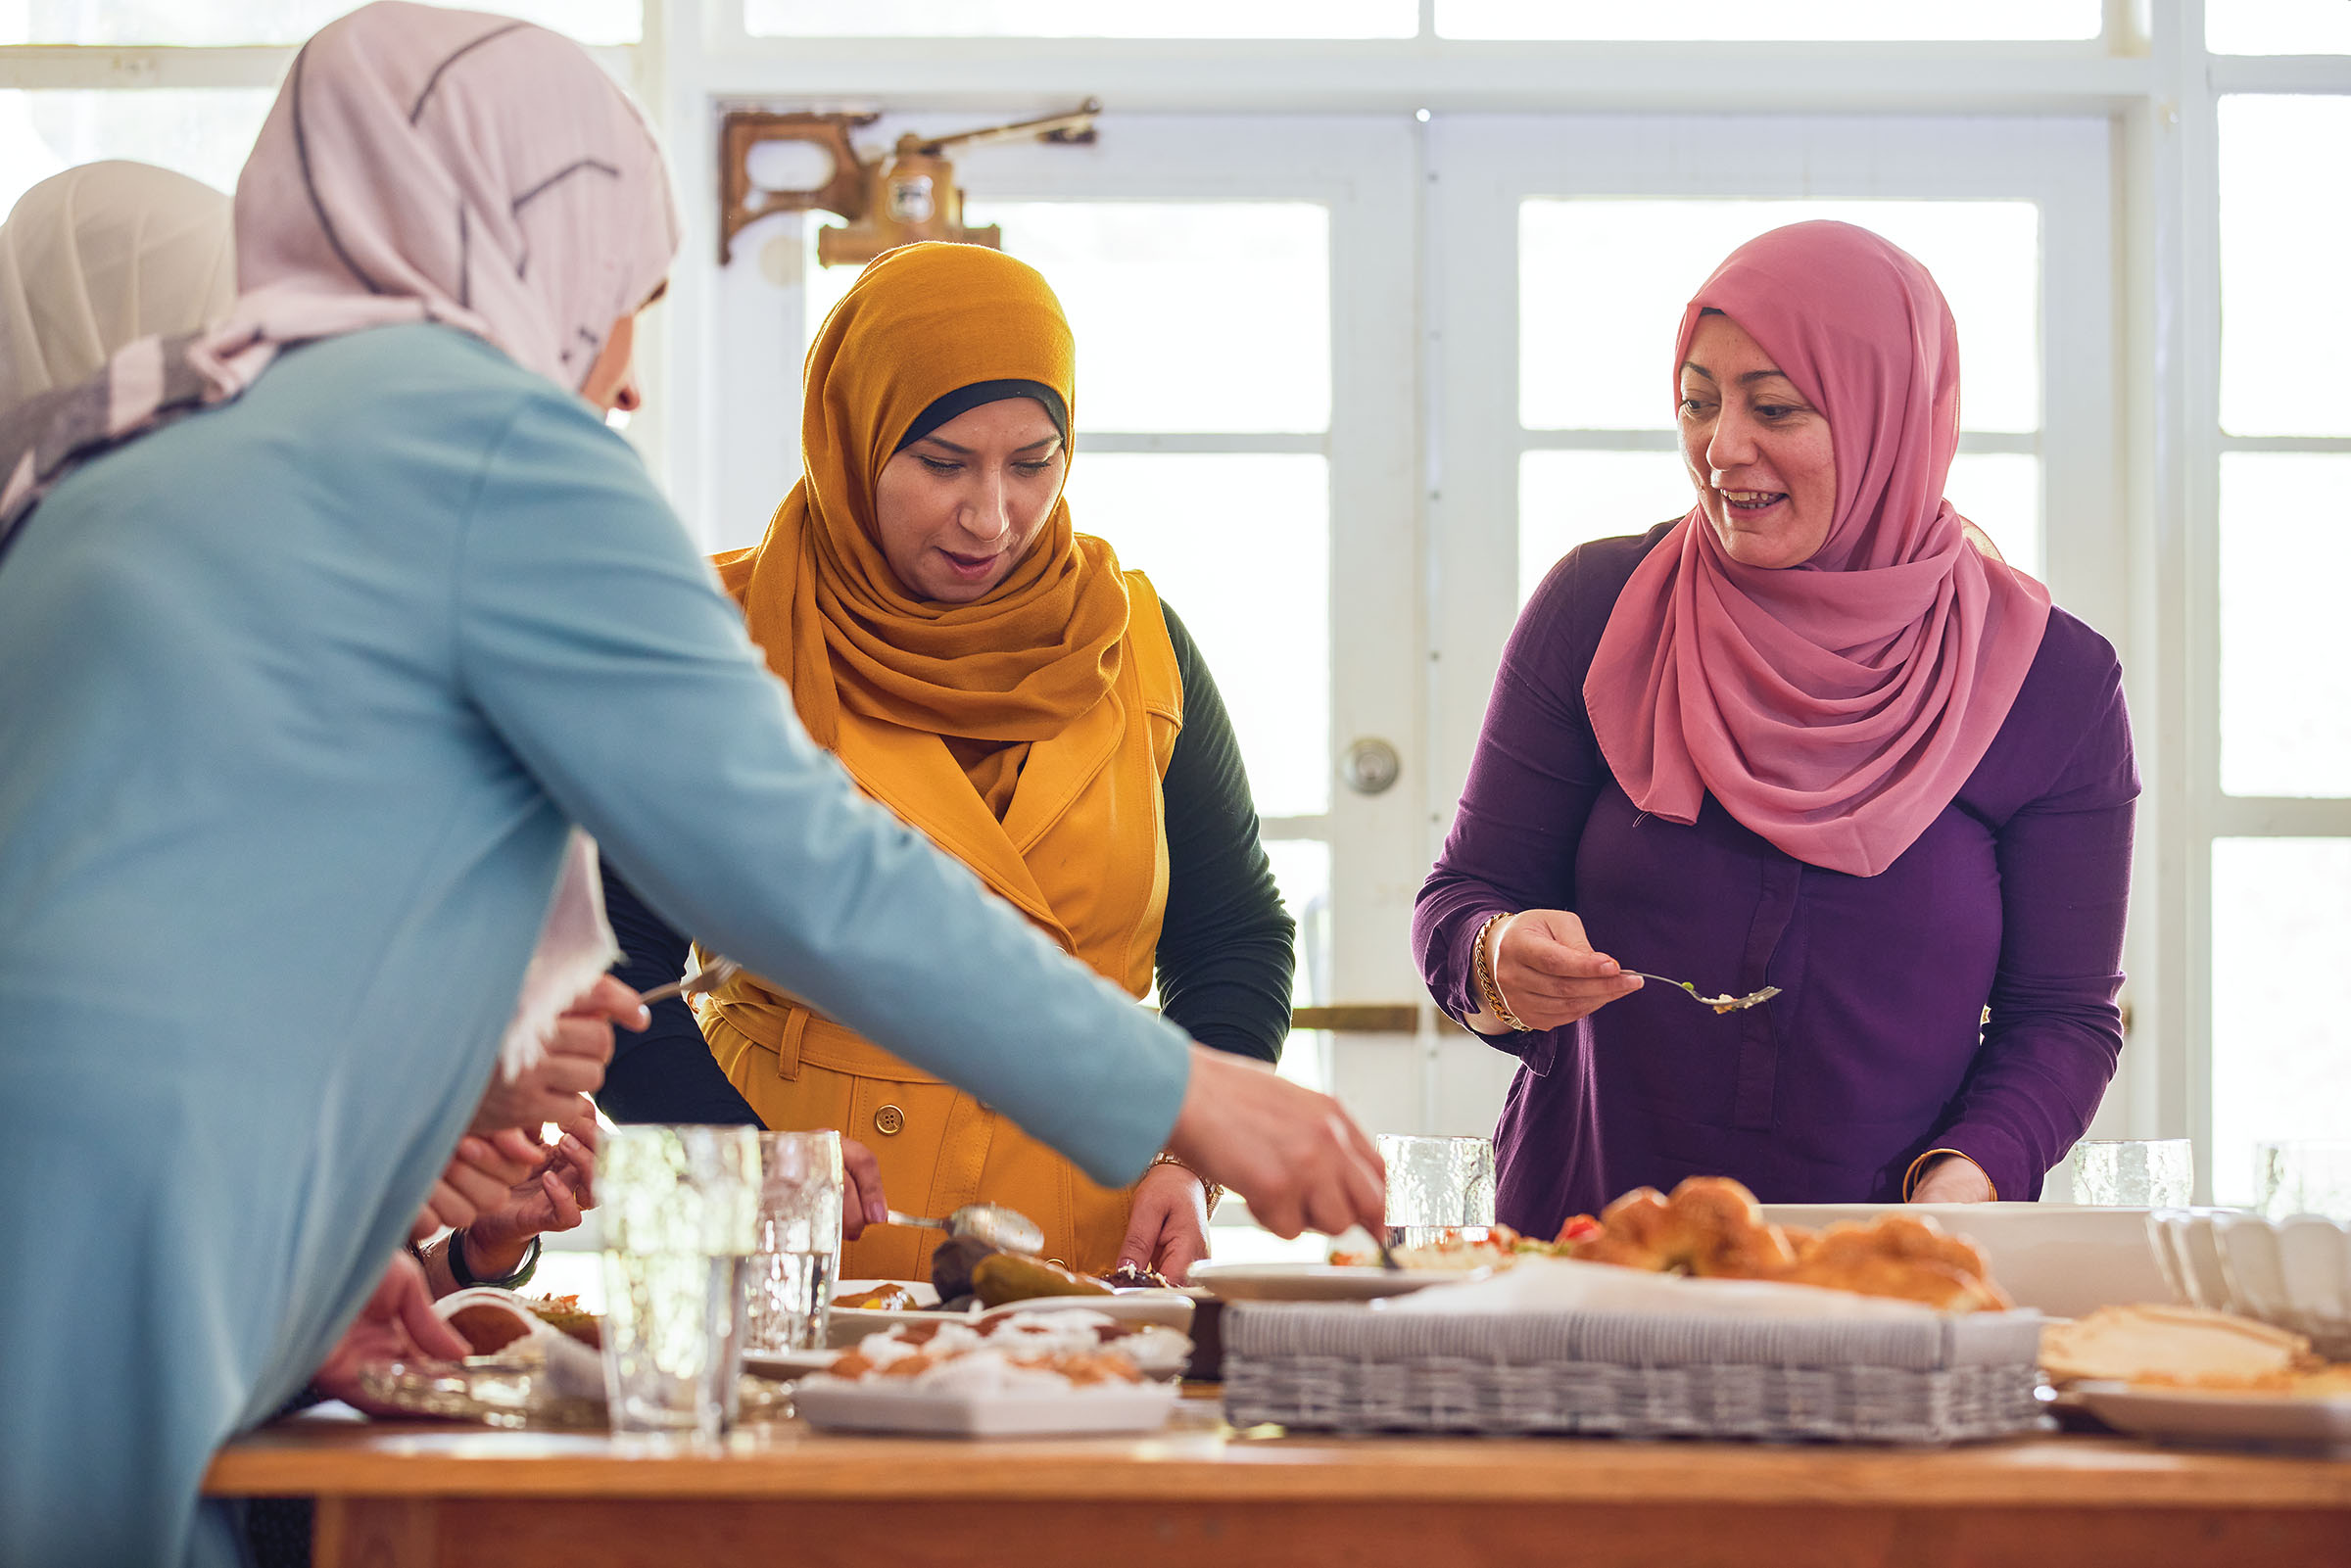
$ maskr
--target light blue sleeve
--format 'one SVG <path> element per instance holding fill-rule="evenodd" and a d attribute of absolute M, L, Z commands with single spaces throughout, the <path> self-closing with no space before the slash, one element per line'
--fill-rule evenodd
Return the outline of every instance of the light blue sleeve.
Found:
<path fill-rule="evenodd" d="M 554 391 L 524 405 L 491 454 L 472 507 L 457 579 L 460 677 L 472 699 L 559 809 L 594 834 L 612 863 L 660 915 L 898 1055 L 979 1096 L 1107 1185 L 1133 1180 L 1169 1136 L 1189 1074 L 1184 1036 L 1047 941 L 965 868 L 861 795 L 836 760 L 806 737 L 784 687 L 765 668 L 731 603 L 627 444 Z"/>

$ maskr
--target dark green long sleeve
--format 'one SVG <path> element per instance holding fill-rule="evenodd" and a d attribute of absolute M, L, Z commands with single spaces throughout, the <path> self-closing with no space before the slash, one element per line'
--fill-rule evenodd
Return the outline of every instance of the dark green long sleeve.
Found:
<path fill-rule="evenodd" d="M 1270 1062 L 1277 1061 L 1289 1030 L 1295 924 L 1285 911 L 1259 834 L 1259 823 L 1236 737 L 1212 675 L 1178 615 L 1162 603 L 1183 686 L 1183 725 L 1163 783 L 1171 882 L 1156 959 L 1163 1013 L 1206 1046 Z"/>

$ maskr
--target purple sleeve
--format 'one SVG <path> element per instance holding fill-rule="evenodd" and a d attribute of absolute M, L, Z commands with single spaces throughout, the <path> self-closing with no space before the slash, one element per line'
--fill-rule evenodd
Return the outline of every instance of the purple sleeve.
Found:
<path fill-rule="evenodd" d="M 1995 835 L 2003 904 L 2002 943 L 1982 1046 L 1932 1146 L 1958 1149 L 1982 1166 L 2001 1199 L 2036 1199 L 2044 1177 L 2086 1130 L 2115 1070 L 2123 1036 L 2118 997 L 2137 781 L 2118 668 L 2109 672 L 2102 700 L 2078 732 L 2083 739 L 2050 788 L 2016 811 Z"/>
<path fill-rule="evenodd" d="M 1445 846 L 1416 900 L 1413 938 L 1425 982 L 1439 1008 L 1459 1019 L 1481 1010 L 1472 974 L 1471 945 L 1480 927 L 1492 914 L 1535 908 L 1573 908 L 1575 860 L 1582 831 L 1606 773 L 1584 710 L 1581 683 L 1598 631 L 1578 550 L 1556 566 L 1524 608 L 1505 649 L 1464 787 Z M 1507 1051 L 1548 1036 L 1538 1034 L 1487 1039 Z"/>

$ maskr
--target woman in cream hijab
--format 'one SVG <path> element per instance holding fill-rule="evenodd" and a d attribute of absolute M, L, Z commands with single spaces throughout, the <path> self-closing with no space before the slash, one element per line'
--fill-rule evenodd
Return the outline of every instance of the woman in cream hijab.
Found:
<path fill-rule="evenodd" d="M 236 293 L 230 198 L 197 180 L 164 168 L 128 161 L 107 161 L 70 168 L 25 191 L 0 228 L 0 409 L 91 377 L 115 350 L 144 337 L 185 333 L 225 318 Z"/>

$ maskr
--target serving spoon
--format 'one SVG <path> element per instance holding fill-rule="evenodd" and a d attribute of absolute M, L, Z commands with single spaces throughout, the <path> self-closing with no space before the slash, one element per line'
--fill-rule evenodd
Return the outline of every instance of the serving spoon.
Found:
<path fill-rule="evenodd" d="M 1647 980 L 1654 980 L 1688 994 L 1694 1001 L 1709 1007 L 1718 1015 L 1751 1008 L 1780 994 L 1780 988 L 1771 985 L 1744 996 L 1734 997 L 1727 994 L 1711 997 L 1701 995 L 1693 983 L 1636 971 L 1625 971 Z"/>
<path fill-rule="evenodd" d="M 968 1236 L 998 1251 L 1032 1256 L 1041 1252 L 1044 1238 L 1040 1227 L 1026 1215 L 1004 1206 L 984 1203 L 961 1207 L 943 1219 L 914 1216 L 892 1210 L 886 1212 L 887 1224 L 941 1230 L 955 1236 Z"/>

